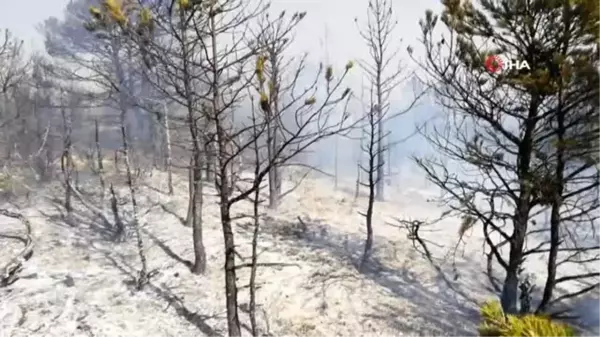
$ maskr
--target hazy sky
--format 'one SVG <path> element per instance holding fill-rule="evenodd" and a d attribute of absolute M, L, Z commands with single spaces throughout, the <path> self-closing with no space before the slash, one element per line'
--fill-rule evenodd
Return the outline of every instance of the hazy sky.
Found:
<path fill-rule="evenodd" d="M 358 33 L 355 18 L 358 18 L 358 23 L 365 22 L 368 0 L 272 0 L 272 11 L 277 12 L 284 9 L 288 12 L 306 11 L 307 15 L 300 26 L 291 52 L 309 52 L 311 61 L 316 64 L 327 59 L 341 70 L 348 60 L 357 60 L 367 57 L 367 50 Z M 8 28 L 17 36 L 25 41 L 28 50 L 43 49 L 43 39 L 36 29 L 37 24 L 51 16 L 61 17 L 65 6 L 71 0 L 0 0 L 0 28 Z M 393 4 L 396 17 L 399 21 L 396 32 L 399 57 L 409 69 L 415 67 L 407 57 L 406 46 L 413 45 L 416 51 L 420 49 L 416 40 L 420 34 L 418 22 L 423 16 L 426 9 L 438 9 L 440 5 L 438 0 L 424 0 L 414 1 L 390 0 Z M 411 115 L 390 125 L 395 139 L 412 132 L 415 120 L 432 111 L 433 107 L 426 102 Z M 423 141 L 416 139 L 394 151 L 392 162 L 408 164 L 406 160 L 411 153 L 424 150 Z M 399 88 L 391 99 L 392 110 L 401 108 L 401 101 L 407 97 L 406 90 Z M 361 72 L 357 69 L 350 78 L 351 86 L 356 90 L 361 84 Z M 327 34 L 327 48 L 323 45 Z"/>
<path fill-rule="evenodd" d="M 354 17 L 364 18 L 367 6 L 367 0 L 272 0 L 272 7 L 277 10 L 282 9 L 289 11 L 307 11 L 308 15 L 303 25 L 302 33 L 298 38 L 298 44 L 309 50 L 318 47 L 319 40 L 324 34 L 326 26 L 329 31 L 329 53 L 333 59 L 349 55 L 362 54 L 354 22 Z M 29 43 L 33 42 L 40 48 L 40 38 L 35 29 L 36 24 L 50 16 L 60 16 L 65 5 L 70 0 L 0 0 L 0 27 L 9 29 Z M 404 40 L 413 40 L 418 32 L 418 19 L 423 16 L 425 9 L 439 6 L 439 0 L 424 0 L 414 1 L 392 0 L 399 21 L 398 32 Z"/>
<path fill-rule="evenodd" d="M 49 16 L 60 16 L 69 0 L 32 0 L 26 1 L 4 0 L 0 0 L 0 29 L 7 28 L 12 31 L 14 35 L 24 40 L 27 49 L 43 47 L 41 35 L 37 33 L 36 26 Z"/>

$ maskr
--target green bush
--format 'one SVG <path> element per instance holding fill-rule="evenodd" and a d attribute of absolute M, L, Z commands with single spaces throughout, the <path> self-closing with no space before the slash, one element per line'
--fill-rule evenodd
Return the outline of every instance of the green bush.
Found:
<path fill-rule="evenodd" d="M 0 191 L 7 191 L 11 189 L 12 185 L 12 180 L 10 176 L 2 173 L 0 173 Z"/>
<path fill-rule="evenodd" d="M 501 305 L 498 301 L 487 301 L 481 308 L 482 323 L 479 328 L 479 332 L 480 336 L 523 336 L 527 337 L 542 336 L 575 336 L 574 330 L 566 324 L 555 322 L 545 316 L 529 314 L 520 316 L 508 315 L 504 315 Z"/>

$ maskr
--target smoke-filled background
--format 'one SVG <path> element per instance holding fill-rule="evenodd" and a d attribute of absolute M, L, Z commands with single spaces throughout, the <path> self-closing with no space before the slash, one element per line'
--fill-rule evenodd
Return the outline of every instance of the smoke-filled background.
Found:
<path fill-rule="evenodd" d="M 295 40 L 287 52 L 288 56 L 297 56 L 308 53 L 304 82 L 311 81 L 320 63 L 333 65 L 335 70 L 341 72 L 349 59 L 357 63 L 369 61 L 368 50 L 358 31 L 365 26 L 365 11 L 368 1 L 364 0 L 293 1 L 274 0 L 271 6 L 272 13 L 306 11 L 308 16 L 299 24 Z M 45 34 L 49 31 L 62 31 L 66 23 L 70 22 L 71 36 L 75 44 L 92 46 L 94 41 L 86 41 L 88 34 L 83 27 L 77 27 L 77 23 L 87 19 L 89 6 L 97 2 L 82 0 L 75 1 L 53 0 L 18 2 L 1 0 L 0 22 L 3 28 L 9 28 L 15 36 L 24 40 L 27 53 L 46 53 Z M 438 109 L 428 97 L 422 97 L 416 106 L 406 113 L 385 123 L 384 128 L 390 134 L 385 141 L 394 144 L 386 155 L 385 175 L 387 180 L 395 184 L 423 186 L 424 180 L 412 162 L 411 155 L 423 155 L 432 153 L 426 141 L 415 132 L 417 126 L 421 126 L 428 120 L 430 124 Z M 392 115 L 407 108 L 416 93 L 420 90 L 416 79 L 410 77 L 412 73 L 419 73 L 418 67 L 407 52 L 407 47 L 416 47 L 421 34 L 418 19 L 422 17 L 426 9 L 436 9 L 438 1 L 429 0 L 409 3 L 392 2 L 398 22 L 396 33 L 389 49 L 396 52 L 389 68 L 391 72 L 400 66 L 403 70 L 403 75 L 407 78 L 390 93 L 388 115 Z M 361 154 L 359 140 L 362 131 L 356 130 L 347 137 L 340 136 L 328 138 L 312 147 L 301 159 L 307 164 L 311 164 L 328 173 L 335 174 L 334 153 L 337 146 L 338 151 L 337 171 L 341 179 L 355 180 L 357 170 L 356 166 Z M 369 90 L 364 72 L 358 65 L 349 74 L 344 84 L 353 90 L 353 99 L 347 108 L 354 118 L 360 118 L 368 110 Z M 151 123 L 139 117 L 145 114 L 131 114 L 132 118 L 138 118 L 132 129 L 133 137 L 146 145 L 149 141 Z M 113 149 L 120 143 L 117 136 L 113 142 L 105 137 L 103 145 Z M 90 142 L 90 134 L 84 132 L 82 141 Z M 419 48 L 415 48 L 414 58 L 420 59 Z"/>

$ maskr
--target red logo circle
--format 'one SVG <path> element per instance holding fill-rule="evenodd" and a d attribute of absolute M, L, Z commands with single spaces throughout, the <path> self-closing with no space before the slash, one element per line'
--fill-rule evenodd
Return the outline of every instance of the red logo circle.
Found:
<path fill-rule="evenodd" d="M 503 67 L 503 62 L 501 58 L 499 56 L 495 55 L 491 55 L 486 58 L 484 65 L 487 70 L 492 73 L 496 73 L 500 71 Z"/>

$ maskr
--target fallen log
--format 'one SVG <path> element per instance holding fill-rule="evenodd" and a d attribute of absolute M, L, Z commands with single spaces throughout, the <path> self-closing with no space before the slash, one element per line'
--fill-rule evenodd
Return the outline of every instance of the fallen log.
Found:
<path fill-rule="evenodd" d="M 32 228 L 29 220 L 21 214 L 4 209 L 0 209 L 0 215 L 16 219 L 25 225 L 26 229 L 25 237 L 19 239 L 24 242 L 25 246 L 19 253 L 19 254 L 10 260 L 0 271 L 0 287 L 5 287 L 12 284 L 18 280 L 18 274 L 22 269 L 25 262 L 30 259 L 33 253 L 34 244 L 32 236 Z"/>

